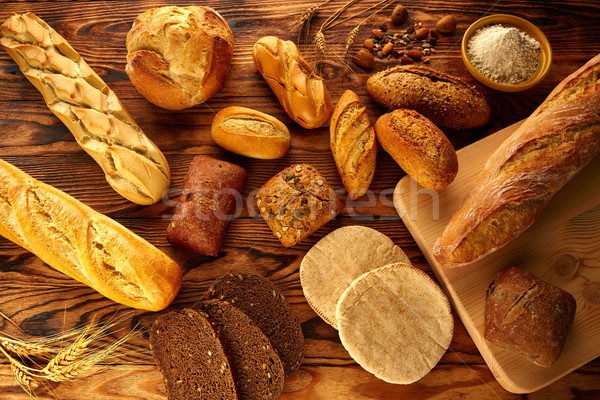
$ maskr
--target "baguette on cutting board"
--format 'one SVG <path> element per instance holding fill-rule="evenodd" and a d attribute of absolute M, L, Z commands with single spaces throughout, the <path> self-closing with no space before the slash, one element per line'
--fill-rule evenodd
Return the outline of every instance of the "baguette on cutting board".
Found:
<path fill-rule="evenodd" d="M 91 287 L 110 299 L 130 307 L 154 311 L 162 310 L 170 304 L 177 294 L 181 286 L 182 272 L 179 266 L 165 254 L 148 242 L 115 221 L 94 210 L 65 193 L 33 178 L 18 168 L 0 159 L 0 234 L 38 256 L 44 262 L 61 272 Z"/>
<path fill-rule="evenodd" d="M 547 98 L 517 130 L 491 155 L 463 203 L 453 216 L 433 248 L 433 254 L 442 265 L 449 267 L 460 266 L 474 261 L 505 245 L 528 228 L 557 191 L 600 152 L 600 53 L 566 78 L 551 92 Z"/>
<path fill-rule="evenodd" d="M 164 155 L 147 137 L 123 107 L 116 95 L 65 40 L 45 22 L 30 12 L 22 15 L 14 14 L 1 25 L 1 45 L 19 66 L 20 70 L 42 94 L 48 107 L 69 129 L 78 143 L 103 169 L 107 181 L 120 195 L 137 204 L 146 205 L 157 203 L 170 185 L 170 171 Z"/>

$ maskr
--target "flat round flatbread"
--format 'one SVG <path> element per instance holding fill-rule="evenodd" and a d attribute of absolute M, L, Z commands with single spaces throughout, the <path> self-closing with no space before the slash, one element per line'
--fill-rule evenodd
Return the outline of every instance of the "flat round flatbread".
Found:
<path fill-rule="evenodd" d="M 365 273 L 354 281 L 344 292 L 339 300 L 336 311 L 341 342 L 355 361 L 365 369 L 386 382 L 401 384 L 410 384 L 422 378 L 435 366 L 446 351 L 452 339 L 454 327 L 450 304 L 443 290 L 425 273 L 419 269 L 402 263 L 396 263 Z"/>
<path fill-rule="evenodd" d="M 321 318 L 337 329 L 337 321 L 335 315 L 337 302 L 344 290 L 357 278 L 366 272 L 392 263 L 401 262 L 410 264 L 410 260 L 400 247 L 396 246 L 390 238 L 374 229 L 362 226 L 354 225 L 337 229 L 321 239 L 307 252 L 300 265 L 300 277 L 303 291 L 308 303 Z"/>

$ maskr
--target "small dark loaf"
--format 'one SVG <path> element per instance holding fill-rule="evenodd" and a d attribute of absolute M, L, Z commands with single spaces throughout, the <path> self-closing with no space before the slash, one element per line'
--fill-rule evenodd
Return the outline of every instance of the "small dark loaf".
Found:
<path fill-rule="evenodd" d="M 576 308 L 576 302 L 572 295 L 557 287 L 543 281 L 531 274 L 517 267 L 508 267 L 501 271 L 497 277 L 490 285 L 486 295 L 485 318 L 485 338 L 491 342 L 507 349 L 523 353 L 529 357 L 531 361 L 538 365 L 546 367 L 551 365 L 559 358 L 574 320 Z"/>
<path fill-rule="evenodd" d="M 169 312 L 158 317 L 154 322 L 150 330 L 150 346 L 154 358 L 159 369 L 162 374 L 169 400 L 187 400 L 191 399 L 206 400 L 237 400 L 235 386 L 229 362 L 221 343 L 210 323 L 204 316 L 193 310 L 188 309 L 181 312 Z"/>
<path fill-rule="evenodd" d="M 489 119 L 491 111 L 486 99 L 472 86 L 460 79 L 423 66 L 407 65 L 393 67 L 377 73 L 370 77 L 367 82 L 367 90 L 371 97 L 379 103 L 389 108 L 404 108 L 413 109 L 425 116 L 438 126 L 457 129 L 475 128 L 484 125 Z"/>
<path fill-rule="evenodd" d="M 284 297 L 274 284 L 263 277 L 251 274 L 227 274 L 216 280 L 213 284 L 208 293 L 209 298 L 225 300 L 245 313 L 262 331 L 269 339 L 274 349 L 282 361 L 286 375 L 290 374 L 298 368 L 302 361 L 304 350 L 304 338 L 301 326 Z"/>
<path fill-rule="evenodd" d="M 198 155 L 192 160 L 185 178 L 181 195 L 179 199 L 173 216 L 167 229 L 167 240 L 173 244 L 189 248 L 201 254 L 209 256 L 217 256 L 222 246 L 229 222 L 236 210 L 238 198 L 241 198 L 241 192 L 245 183 L 247 174 L 243 168 L 233 164 L 202 155 Z"/>
<path fill-rule="evenodd" d="M 219 300 L 210 300 L 199 303 L 199 309 L 206 314 L 219 337 L 229 359 L 237 390 L 239 400 L 268 400 L 276 398 L 283 390 L 285 375 L 281 361 L 272 347 L 268 339 L 256 325 L 241 311 L 227 302 Z"/>

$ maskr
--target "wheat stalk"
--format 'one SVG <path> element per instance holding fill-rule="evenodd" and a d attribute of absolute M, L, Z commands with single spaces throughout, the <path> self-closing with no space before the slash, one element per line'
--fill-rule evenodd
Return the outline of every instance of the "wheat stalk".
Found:
<path fill-rule="evenodd" d="M 318 31 L 315 36 L 315 38 L 314 42 L 317 49 L 321 55 L 325 56 L 326 50 L 326 43 L 324 34 L 322 31 Z"/>
<path fill-rule="evenodd" d="M 357 26 L 352 30 L 350 32 L 347 37 L 345 45 L 344 57 L 346 57 L 350 48 L 355 42 L 359 32 L 360 26 L 360 24 Z"/>

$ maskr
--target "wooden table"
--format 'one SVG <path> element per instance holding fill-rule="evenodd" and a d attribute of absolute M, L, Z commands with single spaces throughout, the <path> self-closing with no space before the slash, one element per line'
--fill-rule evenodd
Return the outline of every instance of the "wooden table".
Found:
<path fill-rule="evenodd" d="M 129 112 L 167 157 L 173 175 L 172 194 L 153 206 L 138 206 L 122 198 L 108 186 L 98 165 L 77 145 L 68 129 L 47 109 L 38 91 L 28 82 L 5 52 L 0 52 L 0 157 L 22 168 L 36 178 L 61 189 L 141 235 L 174 258 L 187 271 L 181 291 L 172 308 L 191 306 L 200 299 L 213 280 L 231 270 L 257 273 L 274 281 L 282 290 L 302 324 L 306 340 L 304 361 L 300 369 L 287 379 L 282 399 L 349 399 L 448 398 L 547 399 L 570 398 L 591 399 L 600 397 L 600 357 L 539 391 L 523 396 L 509 393 L 497 383 L 456 314 L 454 338 L 447 353 L 427 376 L 410 386 L 392 385 L 379 380 L 356 364 L 341 345 L 337 332 L 321 320 L 305 302 L 297 270 L 306 251 L 323 236 L 339 227 L 354 224 L 370 226 L 390 236 L 407 253 L 414 265 L 434 275 L 393 206 L 392 192 L 404 171 L 380 148 L 371 196 L 345 203 L 346 209 L 338 218 L 295 247 L 284 249 L 252 206 L 252 194 L 274 174 L 293 163 L 306 161 L 316 167 L 336 189 L 342 187 L 328 145 L 328 128 L 305 131 L 289 119 L 254 66 L 251 55 L 253 43 L 265 34 L 298 41 L 293 25 L 299 14 L 315 3 L 306 1 L 280 2 L 257 0 L 234 1 L 216 0 L 195 3 L 212 6 L 228 20 L 235 37 L 235 52 L 225 89 L 203 105 L 177 112 L 161 109 L 146 101 L 133 86 L 124 71 L 126 55 L 125 38 L 136 15 L 149 8 L 171 4 L 184 6 L 195 2 L 137 1 L 2 1 L 0 8 L 0 20 L 4 20 L 12 13 L 34 12 L 61 33 L 117 94 Z M 157 314 L 129 310 L 102 297 L 93 290 L 49 268 L 36 257 L 5 239 L 0 237 L 0 309 L 31 336 L 45 336 L 82 325 L 93 317 L 129 316 L 123 328 L 138 326 L 142 332 L 123 349 L 123 355 L 99 372 L 79 381 L 52 386 L 52 391 L 39 391 L 39 398 L 86 399 L 166 399 L 163 383 L 149 351 L 146 331 Z M 476 84 L 492 105 L 492 118 L 483 128 L 466 131 L 444 131 L 458 149 L 528 116 L 558 82 L 600 51 L 600 8 L 595 1 L 576 2 L 560 1 L 465 1 L 450 2 L 414 0 L 406 3 L 411 21 L 419 21 L 429 27 L 446 14 L 456 15 L 459 24 L 454 36 L 441 36 L 429 66 L 462 78 L 476 85 L 460 60 L 460 39 L 470 23 L 490 13 L 512 13 L 530 20 L 542 29 L 552 44 L 555 59 L 549 75 L 542 84 L 521 94 L 504 94 Z M 190 160 L 199 153 L 235 163 L 247 169 L 249 178 L 243 193 L 245 205 L 242 215 L 230 224 L 223 251 L 214 259 L 171 246 L 165 239 L 166 227 Z M 228 152 L 213 144 L 209 128 L 215 112 L 229 105 L 249 106 L 271 114 L 287 123 L 292 134 L 291 151 L 283 158 L 271 161 L 252 160 Z M 346 88 L 356 91 L 366 106 L 372 122 L 386 111 L 374 103 L 366 93 L 365 82 L 372 71 L 347 73 L 336 64 L 328 61 L 318 64 L 335 102 Z M 0 399 L 28 398 L 15 382 L 5 360 L 0 360 Z M 346 35 L 362 18 L 355 18 L 326 33 L 331 56 L 342 51 Z M 354 51 L 358 50 L 372 29 L 389 20 L 390 7 L 362 27 Z M 318 56 L 306 34 L 298 40 L 301 51 L 314 66 Z M 334 1 L 323 7 L 313 25 L 310 35 L 343 1 Z M 377 62 L 374 72 L 396 63 L 395 59 Z M 5 321 L 0 321 L 0 330 L 16 334 L 17 330 Z M 352 9 L 357 12 L 376 1 L 363 0 Z"/>

